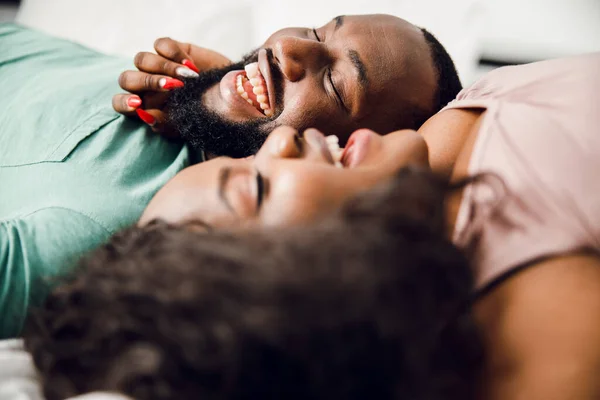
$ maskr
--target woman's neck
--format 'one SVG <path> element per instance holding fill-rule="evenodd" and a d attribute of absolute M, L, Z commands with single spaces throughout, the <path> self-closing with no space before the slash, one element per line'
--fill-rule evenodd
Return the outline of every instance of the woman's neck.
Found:
<path fill-rule="evenodd" d="M 485 109 L 451 109 L 438 114 L 426 122 L 419 130 L 428 145 L 430 166 L 433 172 L 444 177 L 451 183 L 460 181 L 468 177 L 468 168 L 473 148 L 485 113 Z M 462 200 L 462 189 L 447 194 L 446 204 L 447 236 L 452 238 L 460 204 Z"/>
<path fill-rule="evenodd" d="M 481 109 L 450 109 L 437 114 L 428 120 L 418 131 L 423 137 L 428 145 L 430 166 L 433 172 L 449 180 L 453 179 L 455 174 L 454 172 L 457 162 L 464 158 L 465 145 L 468 138 L 474 134 L 473 129 L 477 124 L 485 110 Z M 470 158 L 470 150 L 469 153 L 466 158 Z"/>

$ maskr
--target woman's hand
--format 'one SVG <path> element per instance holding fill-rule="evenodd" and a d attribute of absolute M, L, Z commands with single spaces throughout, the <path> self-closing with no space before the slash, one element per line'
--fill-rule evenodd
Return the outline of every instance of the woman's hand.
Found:
<path fill-rule="evenodd" d="M 176 136 L 166 123 L 166 117 L 164 108 L 170 90 L 184 85 L 180 78 L 193 77 L 198 76 L 198 72 L 227 65 L 231 63 L 229 59 L 214 51 L 198 47 L 188 43 L 182 43 L 169 38 L 160 38 L 155 41 L 154 47 L 157 53 L 141 52 L 135 56 L 134 63 L 139 71 L 125 71 L 119 77 L 119 85 L 129 94 L 118 94 L 113 97 L 113 108 L 119 113 L 130 116 L 136 115 L 156 131 L 171 137 Z"/>

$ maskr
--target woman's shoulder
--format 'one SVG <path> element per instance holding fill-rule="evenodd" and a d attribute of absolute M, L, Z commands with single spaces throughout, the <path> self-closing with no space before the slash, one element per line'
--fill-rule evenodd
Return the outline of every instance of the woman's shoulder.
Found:
<path fill-rule="evenodd" d="M 543 104 L 555 99 L 560 100 L 566 96 L 589 101 L 600 89 L 600 52 L 576 56 L 502 67 L 490 71 L 458 94 L 456 99 L 447 106 L 452 108 L 461 107 L 463 102 L 474 101 L 483 101 L 492 99 L 513 100 Z"/>
<path fill-rule="evenodd" d="M 498 100 L 490 105 L 482 122 L 469 162 L 468 171 L 470 175 L 484 174 L 491 178 L 481 180 L 466 190 L 461 203 L 454 236 L 456 243 L 465 248 L 469 247 L 478 268 L 478 284 L 484 286 L 498 277 L 535 258 L 572 251 L 582 247 L 600 248 L 600 181 L 596 176 L 600 166 L 600 135 L 596 134 L 600 118 L 597 114 L 589 112 L 591 94 L 582 97 L 582 92 L 589 91 L 581 79 L 571 72 L 565 79 L 557 75 L 556 81 L 571 82 L 571 87 L 577 89 L 569 94 L 542 76 L 537 82 L 530 73 L 531 87 L 521 86 L 521 94 L 513 84 L 513 98 Z M 536 64 L 535 70 L 552 70 L 555 75 L 559 69 L 578 64 L 581 69 L 600 60 L 597 54 Z M 512 67 L 496 74 L 512 74 L 524 70 L 520 67 Z M 590 72 L 587 77 L 600 77 L 600 72 Z M 496 84 L 504 79 L 495 79 Z"/>
<path fill-rule="evenodd" d="M 486 386 L 495 398 L 568 398 L 589 399 L 596 398 L 600 390 L 600 384 L 597 378 L 600 371 L 600 343 L 597 339 L 600 333 L 600 258 L 592 254 L 580 253 L 557 257 L 551 257 L 531 264 L 531 266 L 480 298 L 475 306 L 477 319 L 486 335 L 493 339 L 488 348 L 491 373 L 486 375 Z"/>

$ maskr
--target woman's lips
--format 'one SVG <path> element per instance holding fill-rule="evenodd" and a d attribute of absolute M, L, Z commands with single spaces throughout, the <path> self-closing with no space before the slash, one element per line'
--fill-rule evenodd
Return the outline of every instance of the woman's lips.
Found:
<path fill-rule="evenodd" d="M 368 153 L 368 146 L 373 134 L 370 130 L 358 130 L 351 135 L 342 154 L 341 162 L 345 168 L 354 168 L 362 162 Z"/>
<path fill-rule="evenodd" d="M 251 118 L 265 118 L 265 115 L 259 111 L 240 96 L 237 91 L 237 76 L 246 72 L 242 70 L 237 70 L 235 71 L 231 71 L 222 78 L 219 85 L 221 96 L 226 105 L 227 113 L 227 117 L 237 121 L 246 121 Z"/>

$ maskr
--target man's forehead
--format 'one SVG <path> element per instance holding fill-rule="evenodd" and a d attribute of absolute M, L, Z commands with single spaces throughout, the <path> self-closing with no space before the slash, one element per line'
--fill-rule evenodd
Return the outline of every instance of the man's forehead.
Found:
<path fill-rule="evenodd" d="M 378 92 L 386 89 L 391 82 L 401 77 L 406 64 L 411 56 L 420 46 L 419 40 L 421 33 L 415 26 L 399 18 L 387 15 L 367 15 L 365 16 L 341 16 L 336 18 L 343 22 L 337 22 L 335 18 L 329 23 L 335 25 L 340 24 L 339 35 L 344 37 L 348 42 L 348 59 L 354 63 L 358 72 L 357 77 L 365 85 L 370 83 L 370 92 Z"/>
<path fill-rule="evenodd" d="M 412 30 L 418 31 L 418 27 L 403 19 L 389 14 L 364 14 L 362 15 L 340 15 L 333 18 L 325 24 L 328 25 L 333 25 L 337 29 L 344 27 L 347 29 L 355 29 L 359 28 L 366 29 L 372 29 L 378 27 L 393 28 L 408 32 Z"/>
<path fill-rule="evenodd" d="M 430 76 L 434 75 L 428 47 L 421 29 L 405 20 L 389 15 L 368 15 L 364 16 L 343 16 L 342 27 L 337 31 L 347 41 L 348 48 L 353 48 L 364 62 L 369 80 L 368 91 L 366 91 L 366 106 L 362 110 L 360 118 L 369 118 L 375 111 L 379 116 L 379 120 L 385 120 L 384 114 L 389 113 L 391 105 L 408 105 L 412 98 L 418 99 L 422 97 L 418 92 L 430 87 Z M 424 108 L 428 103 L 428 99 L 422 101 Z M 397 118 L 390 115 L 391 120 Z"/>

